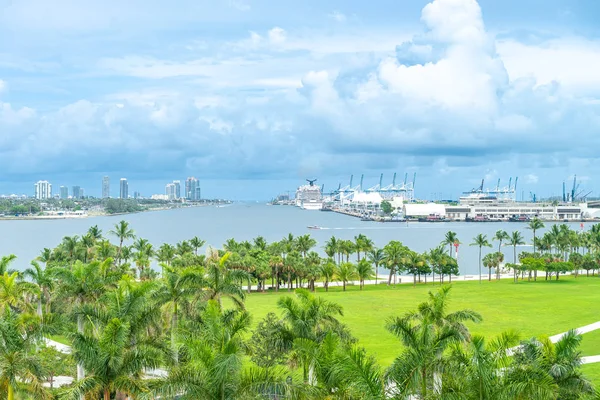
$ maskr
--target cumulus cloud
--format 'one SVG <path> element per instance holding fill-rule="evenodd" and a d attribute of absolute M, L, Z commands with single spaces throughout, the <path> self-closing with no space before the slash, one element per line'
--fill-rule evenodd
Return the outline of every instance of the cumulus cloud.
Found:
<path fill-rule="evenodd" d="M 600 143 L 600 100 L 594 91 L 572 90 L 598 78 L 582 67 L 582 74 L 568 72 L 571 61 L 544 69 L 542 64 L 569 55 L 594 62 L 593 45 L 586 42 L 572 54 L 565 44 L 523 44 L 511 39 L 494 40 L 486 30 L 479 4 L 474 0 L 433 0 L 421 10 L 422 30 L 412 35 L 383 35 L 373 39 L 342 40 L 302 36 L 294 29 L 255 27 L 242 42 L 229 42 L 221 48 L 205 38 L 206 46 L 187 51 L 201 54 L 168 60 L 152 55 L 106 55 L 95 64 L 92 73 L 117 83 L 108 95 L 71 100 L 56 108 L 42 111 L 0 102 L 0 130 L 11 133 L 0 136 L 3 152 L 0 168 L 15 174 L 59 171 L 67 165 L 77 165 L 83 172 L 113 169 L 147 175 L 202 172 L 206 176 L 234 178 L 348 174 L 357 170 L 393 170 L 397 168 L 430 170 L 430 176 L 468 174 L 472 178 L 488 175 L 496 179 L 522 168 L 531 173 L 522 181 L 533 184 L 544 178 L 540 169 L 567 170 L 574 165 L 597 168 L 586 162 L 596 157 L 595 150 Z M 519 61 L 529 53 L 539 55 L 540 64 Z M 564 139 L 578 133 L 584 138 L 565 146 Z M 124 85 L 125 77 L 135 77 Z"/>

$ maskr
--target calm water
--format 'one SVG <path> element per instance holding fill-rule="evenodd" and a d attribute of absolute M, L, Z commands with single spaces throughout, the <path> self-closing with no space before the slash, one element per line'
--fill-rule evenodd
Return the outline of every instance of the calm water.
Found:
<path fill-rule="evenodd" d="M 198 236 L 214 247 L 220 247 L 226 239 L 247 240 L 262 235 L 269 241 L 280 240 L 290 232 L 295 235 L 310 234 L 317 240 L 319 252 L 326 240 L 333 235 L 339 238 L 352 239 L 361 232 L 371 238 L 377 246 L 382 246 L 391 240 L 398 240 L 417 251 L 425 251 L 439 244 L 448 230 L 455 231 L 463 244 L 459 248 L 459 262 L 461 274 L 471 274 L 477 272 L 477 247 L 467 246 L 478 233 L 487 234 L 490 240 L 496 230 L 503 229 L 509 232 L 520 230 L 529 243 L 533 233 L 526 229 L 523 223 L 390 223 L 364 222 L 356 218 L 330 212 L 307 211 L 287 206 L 268 206 L 261 204 L 235 204 L 223 207 L 197 207 L 110 217 L 96 217 L 77 220 L 46 220 L 0 221 L 0 256 L 12 253 L 18 256 L 16 267 L 21 270 L 28 265 L 30 260 L 36 257 L 42 248 L 56 246 L 64 236 L 84 234 L 91 225 L 98 225 L 106 235 L 119 220 L 124 219 L 129 222 L 137 235 L 147 239 L 157 247 L 164 242 L 174 244 L 179 241 Z M 512 262 L 513 255 L 512 247 L 505 247 L 506 261 Z M 321 230 L 306 229 L 312 224 L 326 228 Z M 580 229 L 580 223 L 572 223 L 571 229 Z M 484 249 L 484 254 L 494 249 Z M 494 248 L 497 249 L 497 242 L 493 242 Z M 546 229 L 552 224 L 546 222 Z M 587 223 L 585 229 L 592 225 Z"/>

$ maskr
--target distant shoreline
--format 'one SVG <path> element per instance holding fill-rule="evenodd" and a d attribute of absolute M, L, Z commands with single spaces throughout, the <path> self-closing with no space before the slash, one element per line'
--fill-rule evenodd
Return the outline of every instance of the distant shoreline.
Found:
<path fill-rule="evenodd" d="M 223 203 L 210 203 L 204 204 L 198 204 L 188 205 L 184 207 L 179 206 L 171 207 L 158 207 L 145 210 L 110 214 L 105 212 L 92 211 L 85 214 L 71 215 L 44 215 L 22 216 L 5 215 L 0 217 L 0 221 L 14 221 L 37 220 L 66 220 L 85 219 L 99 217 L 103 217 L 120 216 L 134 214 L 180 209 L 195 207 L 204 207 L 218 205 Z"/>

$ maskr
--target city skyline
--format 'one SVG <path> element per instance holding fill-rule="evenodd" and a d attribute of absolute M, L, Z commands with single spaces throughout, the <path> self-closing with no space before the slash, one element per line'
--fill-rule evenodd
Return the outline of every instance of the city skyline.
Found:
<path fill-rule="evenodd" d="M 350 174 L 373 177 L 418 171 L 421 193 L 441 192 L 456 195 L 487 175 L 494 179 L 520 175 L 528 190 L 543 196 L 560 191 L 561 182 L 577 173 L 591 189 L 600 189 L 595 150 L 600 143 L 600 81 L 595 66 L 600 64 L 600 28 L 594 18 L 600 10 L 598 1 L 547 0 L 542 8 L 537 0 L 432 0 L 325 3 L 312 0 L 275 7 L 262 0 L 223 2 L 213 6 L 185 0 L 175 9 L 156 1 L 144 2 L 145 15 L 140 17 L 138 0 L 117 7 L 114 0 L 86 2 L 86 7 L 74 7 L 61 2 L 47 8 L 41 0 L 31 0 L 25 10 L 19 2 L 1 3 L 0 35 L 20 39 L 0 43 L 0 127 L 7 152 L 0 158 L 0 193 L 31 193 L 31 185 L 39 179 L 86 188 L 86 193 L 99 197 L 101 176 L 128 177 L 141 194 L 162 193 L 166 181 L 200 174 L 207 197 L 267 198 L 298 186 L 306 178 L 317 178 L 330 187 L 346 181 Z"/>

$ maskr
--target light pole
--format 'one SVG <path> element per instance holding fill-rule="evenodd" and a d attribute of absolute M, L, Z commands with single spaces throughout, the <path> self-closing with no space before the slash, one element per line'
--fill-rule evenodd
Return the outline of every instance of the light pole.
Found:
<path fill-rule="evenodd" d="M 457 239 L 453 244 L 455 248 L 455 256 L 458 268 L 461 268 L 458 265 L 458 251 L 460 243 Z M 459 271 L 460 273 L 460 270 Z"/>

